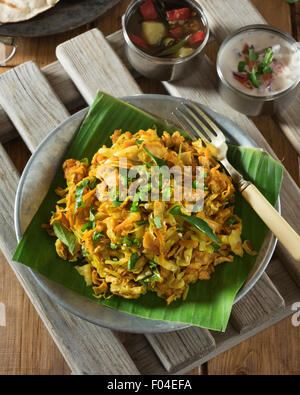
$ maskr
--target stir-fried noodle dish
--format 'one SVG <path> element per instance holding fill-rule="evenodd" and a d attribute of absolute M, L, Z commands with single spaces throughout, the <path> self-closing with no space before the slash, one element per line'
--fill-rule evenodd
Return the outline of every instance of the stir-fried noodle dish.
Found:
<path fill-rule="evenodd" d="M 217 265 L 233 262 L 235 255 L 254 254 L 250 241 L 241 239 L 242 221 L 234 212 L 234 201 L 235 189 L 231 179 L 214 156 L 214 148 L 204 142 L 187 140 L 178 132 L 171 134 L 164 132 L 160 137 L 154 128 L 133 133 L 116 130 L 111 137 L 112 143 L 111 147 L 102 146 L 95 154 L 91 162 L 85 158 L 80 160 L 68 159 L 62 164 L 67 185 L 57 187 L 56 193 L 60 196 L 47 229 L 50 234 L 56 237 L 55 247 L 58 255 L 64 260 L 72 263 L 74 267 L 85 279 L 87 286 L 92 286 L 95 298 L 109 298 L 115 295 L 129 299 L 136 299 L 150 291 L 154 292 L 168 304 L 177 299 L 186 299 L 190 285 L 201 280 L 209 280 L 213 274 Z"/>

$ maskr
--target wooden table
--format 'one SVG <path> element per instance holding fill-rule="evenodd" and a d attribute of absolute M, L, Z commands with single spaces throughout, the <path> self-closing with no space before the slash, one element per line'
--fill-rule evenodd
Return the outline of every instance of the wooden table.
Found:
<path fill-rule="evenodd" d="M 70 374 L 70 370 L 14 275 L 0 251 L 0 309 L 5 305 L 6 317 L 5 322 L 0 319 L 0 374 Z M 290 317 L 277 324 L 213 359 L 190 373 L 195 374 L 300 374 L 299 339 L 299 327 L 292 326 Z M 55 49 L 58 44 L 92 27 L 97 27 L 106 35 L 110 34 L 119 29 L 121 25 L 121 18 L 130 0 L 122 0 L 118 5 L 91 25 L 85 26 L 70 33 L 44 38 L 17 40 L 18 48 L 17 54 L 6 68 L 0 68 L 0 73 L 4 72 L 17 65 L 29 60 L 34 60 L 42 67 L 56 60 Z M 300 40 L 300 5 L 289 5 L 282 0 L 252 0 L 253 4 L 258 8 L 269 24 L 279 27 L 292 34 Z M 294 179 L 299 185 L 299 159 L 295 151 L 288 142 L 272 119 L 268 117 L 259 117 L 254 120 L 274 150 Z M 20 173 L 30 155 L 22 140 L 18 138 L 6 144 L 5 147 Z M 160 84 L 140 78 L 139 82 L 144 92 L 151 93 L 166 93 Z M 216 51 L 216 43 L 211 43 L 207 51 L 208 55 L 214 60 Z"/>

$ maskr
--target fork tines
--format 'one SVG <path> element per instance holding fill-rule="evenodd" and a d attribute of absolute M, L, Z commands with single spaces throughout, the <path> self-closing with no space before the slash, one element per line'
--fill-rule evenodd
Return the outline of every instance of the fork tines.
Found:
<path fill-rule="evenodd" d="M 215 141 L 219 137 L 223 137 L 223 133 L 219 128 L 207 115 L 199 106 L 190 101 L 185 101 L 187 102 L 182 102 L 180 107 L 177 107 L 173 114 L 184 128 L 185 131 L 189 130 L 189 136 L 192 131 L 192 138 L 195 139 L 195 133 L 203 140 L 210 142 Z"/>

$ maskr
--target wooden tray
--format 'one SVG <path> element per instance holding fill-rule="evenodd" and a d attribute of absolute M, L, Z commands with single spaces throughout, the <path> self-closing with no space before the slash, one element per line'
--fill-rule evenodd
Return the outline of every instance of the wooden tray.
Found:
<path fill-rule="evenodd" d="M 27 21 L 15 23 L 0 24 L 0 35 L 4 36 L 19 37 L 38 37 L 62 33 L 74 29 L 91 22 L 117 4 L 120 0 L 60 0 L 60 2 L 53 8 Z"/>
<path fill-rule="evenodd" d="M 67 312 L 57 305 L 40 289 L 28 268 L 10 261 L 16 245 L 13 221 L 13 204 L 19 177 L 15 168 L 0 144 L 0 246 L 14 271 L 74 374 L 147 374 L 184 373 L 255 334 L 292 313 L 291 305 L 300 300 L 300 266 L 279 245 L 267 271 L 252 290 L 238 303 L 233 307 L 229 325 L 225 333 L 219 333 L 196 327 L 166 334 L 150 335 L 125 335 L 90 324 Z M 52 129 L 69 116 L 69 112 L 86 102 L 91 104 L 98 88 L 116 96 L 123 96 L 142 93 L 125 60 L 122 34 L 118 32 L 106 39 L 99 30 L 94 29 L 60 45 L 57 50 L 58 61 L 41 70 L 34 62 L 25 63 L 0 76 L 0 139 L 12 138 L 11 130 L 15 127 L 32 152 L 38 144 Z M 251 120 L 228 107 L 221 99 L 216 90 L 216 72 L 209 59 L 195 60 L 195 72 L 183 81 L 163 84 L 171 95 L 191 98 L 211 107 L 229 117 L 240 126 L 264 149 L 275 156 L 270 147 Z M 233 0 L 223 5 L 217 0 L 211 0 L 204 4 L 215 37 L 220 41 L 230 31 L 248 23 L 262 23 L 263 19 L 247 0 Z M 298 218 L 300 210 L 300 190 L 285 170 L 281 197 L 283 215 L 299 233 L 300 229 Z M 287 136 L 297 122 L 297 113 L 290 107 L 288 115 L 282 115 L 282 121 L 285 125 Z M 299 95 L 292 107 L 300 101 Z M 232 15 L 225 19 L 223 15 Z"/>

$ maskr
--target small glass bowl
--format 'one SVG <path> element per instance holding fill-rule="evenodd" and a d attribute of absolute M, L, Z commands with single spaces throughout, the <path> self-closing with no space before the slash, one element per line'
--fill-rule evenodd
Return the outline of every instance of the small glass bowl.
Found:
<path fill-rule="evenodd" d="M 298 79 L 291 85 L 283 91 L 265 96 L 256 96 L 248 94 L 239 90 L 228 82 L 222 73 L 221 64 L 222 55 L 228 43 L 238 35 L 240 35 L 244 32 L 257 31 L 268 31 L 280 36 L 290 44 L 297 44 L 296 40 L 288 34 L 280 29 L 266 25 L 260 24 L 246 26 L 235 31 L 224 40 L 218 52 L 217 61 L 218 86 L 219 92 L 225 102 L 238 111 L 249 116 L 270 115 L 277 113 L 288 105 L 292 100 L 296 94 L 300 79 L 300 74 Z"/>

